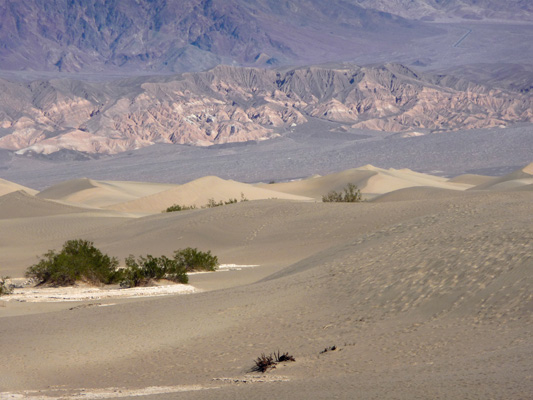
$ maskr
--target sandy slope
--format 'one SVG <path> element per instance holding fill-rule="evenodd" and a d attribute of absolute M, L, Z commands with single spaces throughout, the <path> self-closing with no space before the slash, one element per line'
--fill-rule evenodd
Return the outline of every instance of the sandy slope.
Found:
<path fill-rule="evenodd" d="M 46 216 L 74 213 L 88 211 L 85 209 L 67 205 L 35 197 L 22 190 L 0 196 L 0 219 L 21 218 L 26 218 Z"/>
<path fill-rule="evenodd" d="M 467 194 L 463 191 L 423 186 L 418 186 L 414 187 L 411 187 L 400 189 L 380 195 L 371 200 L 374 202 L 401 201 L 423 200 L 422 201 L 433 199 L 433 200 L 447 198 L 461 197 Z"/>
<path fill-rule="evenodd" d="M 533 245 L 533 192 L 451 191 L 440 188 L 415 187 L 389 193 L 387 201 L 346 204 L 276 200 L 252 201 L 214 208 L 133 218 L 97 211 L 0 220 L 1 265 L 9 265 L 16 274 L 23 271 L 24 254 L 74 235 L 85 235 L 110 254 L 120 256 L 135 253 L 170 254 L 175 249 L 190 245 L 215 252 L 226 263 L 261 265 L 253 269 L 192 276 L 190 283 L 206 290 L 202 293 L 144 299 L 116 300 L 108 307 L 80 307 L 9 302 L 0 307 L 0 398 L 11 398 L 9 393 L 29 398 L 64 398 L 77 393 L 86 398 L 208 399 L 229 398 L 251 399 L 276 398 L 446 399 L 527 398 L 533 389 L 531 382 L 533 349 L 530 338 L 533 303 L 531 276 Z M 255 356 L 280 349 L 294 354 L 297 362 L 279 366 L 264 378 L 249 373 Z M 324 348 L 335 345 L 338 350 L 320 354 Z"/>

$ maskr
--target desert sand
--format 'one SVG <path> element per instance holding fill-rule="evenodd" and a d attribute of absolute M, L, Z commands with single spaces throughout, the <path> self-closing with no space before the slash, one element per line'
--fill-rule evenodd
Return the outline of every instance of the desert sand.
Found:
<path fill-rule="evenodd" d="M 65 182 L 37 193 L 21 189 L 14 183 L 1 181 L 8 189 L 0 199 L 0 274 L 22 279 L 26 268 L 48 249 L 59 249 L 65 240 L 76 238 L 92 240 L 103 252 L 123 259 L 129 254 L 171 255 L 175 250 L 189 246 L 212 251 L 227 268 L 213 273 L 190 274 L 189 290 L 153 295 L 64 296 L 65 290 L 37 288 L 18 290 L 16 297 L 0 297 L 0 399 L 105 399 L 109 398 L 172 399 L 266 398 L 345 399 L 524 399 L 532 396 L 533 352 L 531 337 L 533 302 L 531 275 L 533 264 L 533 163 L 513 173 L 499 178 L 469 174 L 449 179 L 403 170 L 389 170 L 367 166 L 330 175 L 283 183 L 250 185 L 209 176 L 183 185 L 161 185 L 152 183 L 81 180 Z M 331 190 L 340 190 L 349 182 L 357 183 L 367 201 L 359 203 L 321 203 L 321 196 Z M 257 356 L 279 350 L 293 355 L 296 361 L 281 363 L 265 374 L 252 371 Z M 217 200 L 240 199 L 241 191 L 250 200 L 218 207 L 166 213 L 160 211 L 174 203 L 202 206 L 210 198 Z M 87 289 L 81 286 L 70 291 L 100 292 L 106 288 Z M 41 298 L 30 301 L 30 293 L 41 292 Z"/>

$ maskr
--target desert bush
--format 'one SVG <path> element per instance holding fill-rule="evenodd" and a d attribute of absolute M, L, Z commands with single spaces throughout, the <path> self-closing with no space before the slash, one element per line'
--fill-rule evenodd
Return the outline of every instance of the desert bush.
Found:
<path fill-rule="evenodd" d="M 281 354 L 279 350 L 278 351 L 277 353 L 274 353 L 274 359 L 276 363 L 291 361 L 295 361 L 295 358 L 287 352 L 285 353 Z"/>
<path fill-rule="evenodd" d="M 263 373 L 269 371 L 268 370 L 276 368 L 276 364 L 282 362 L 295 361 L 295 358 L 287 352 L 282 354 L 278 349 L 278 353 L 275 352 L 272 354 L 267 355 L 263 353 L 254 361 L 255 365 L 252 369 L 252 371 L 259 372 Z"/>
<path fill-rule="evenodd" d="M 7 282 L 9 279 L 9 277 L 7 276 L 1 276 L 0 279 L 0 296 L 10 294 L 13 292 L 13 285 L 12 285 Z"/>
<path fill-rule="evenodd" d="M 136 259 L 132 254 L 125 261 L 126 267 L 120 271 L 120 283 L 121 287 L 134 287 L 148 284 L 152 280 L 168 279 L 175 282 L 184 283 L 188 283 L 187 270 L 174 259 L 170 259 L 165 256 L 155 257 L 151 255 L 141 256 Z"/>
<path fill-rule="evenodd" d="M 61 251 L 58 253 L 53 250 L 49 250 L 37 264 L 29 267 L 26 271 L 26 276 L 37 279 L 40 284 L 47 283 L 60 286 L 71 285 L 79 280 L 83 280 L 93 283 L 111 283 L 116 282 L 118 261 L 116 258 L 111 258 L 93 246 L 93 242 L 80 239 L 66 241 Z"/>
<path fill-rule="evenodd" d="M 176 251 L 174 254 L 174 260 L 182 267 L 188 272 L 195 271 L 215 271 L 219 264 L 217 256 L 212 255 L 210 251 L 204 252 L 200 251 L 195 248 L 188 247 L 184 249 Z"/>
<path fill-rule="evenodd" d="M 174 204 L 166 209 L 164 212 L 172 212 L 189 210 L 196 209 L 196 207 L 195 205 L 189 206 L 185 206 L 177 204 Z"/>
<path fill-rule="evenodd" d="M 267 355 L 263 354 L 255 360 L 255 366 L 252 371 L 262 372 L 263 373 L 269 370 L 269 369 L 273 369 L 276 368 L 276 363 L 272 355 Z"/>
<path fill-rule="evenodd" d="M 361 202 L 362 198 L 360 190 L 355 184 L 349 183 L 343 190 L 343 192 L 330 191 L 330 192 L 322 197 L 322 202 Z"/>

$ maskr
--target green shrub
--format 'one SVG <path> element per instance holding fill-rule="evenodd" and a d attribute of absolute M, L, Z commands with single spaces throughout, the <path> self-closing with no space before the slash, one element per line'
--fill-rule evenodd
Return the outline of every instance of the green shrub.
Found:
<path fill-rule="evenodd" d="M 183 206 L 178 204 L 174 204 L 166 209 L 165 212 L 172 212 L 189 210 L 196 209 L 196 207 L 195 205 L 189 206 Z"/>
<path fill-rule="evenodd" d="M 71 285 L 80 280 L 98 284 L 109 284 L 119 282 L 122 287 L 133 287 L 149 284 L 151 280 L 167 279 L 179 283 L 188 283 L 187 271 L 215 271 L 218 265 L 218 258 L 212 255 L 210 251 L 203 252 L 191 247 L 176 251 L 173 259 L 165 256 L 157 257 L 150 255 L 135 258 L 132 254 L 125 259 L 126 268 L 118 269 L 118 260 L 103 254 L 93 246 L 92 242 L 79 239 L 65 242 L 62 250 L 58 253 L 53 250 L 48 251 L 38 263 L 28 268 L 25 276 L 37 279 L 40 284 L 47 283 L 60 286 Z M 9 293 L 10 287 L 6 283 L 6 278 L 0 278 L 0 295 Z"/>
<path fill-rule="evenodd" d="M 118 261 L 116 258 L 111 258 L 93 246 L 93 242 L 78 239 L 76 240 L 70 240 L 64 243 L 62 251 L 57 253 L 53 250 L 48 251 L 38 263 L 28 268 L 26 272 L 27 277 L 36 278 L 40 284 L 47 283 L 63 286 L 74 284 L 77 280 L 84 280 L 93 283 L 111 283 L 116 282 Z"/>
<path fill-rule="evenodd" d="M 322 197 L 322 202 L 361 202 L 362 198 L 360 190 L 355 184 L 349 183 L 343 190 L 343 192 L 330 191 L 330 192 Z"/>
<path fill-rule="evenodd" d="M 123 287 L 134 287 L 148 284 L 152 280 L 168 279 L 175 282 L 184 283 L 188 283 L 187 270 L 174 259 L 170 259 L 165 256 L 155 257 L 148 255 L 145 257 L 141 256 L 136 259 L 132 254 L 125 261 L 126 267 L 120 271 L 120 285 Z"/>
<path fill-rule="evenodd" d="M 200 251 L 195 248 L 188 248 L 176 251 L 174 254 L 174 260 L 188 272 L 195 271 L 215 271 L 219 264 L 216 256 L 212 255 L 210 251 L 204 252 Z"/>
<path fill-rule="evenodd" d="M 0 296 L 10 294 L 13 292 L 13 285 L 12 285 L 7 282 L 9 279 L 9 277 L 7 276 L 1 276 L 0 279 Z"/>

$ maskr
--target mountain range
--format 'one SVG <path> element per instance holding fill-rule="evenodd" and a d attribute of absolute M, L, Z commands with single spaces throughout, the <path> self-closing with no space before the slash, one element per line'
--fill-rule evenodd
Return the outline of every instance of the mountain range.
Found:
<path fill-rule="evenodd" d="M 4 80 L 0 82 L 0 147 L 22 153 L 52 153 L 65 149 L 89 153 L 111 154 L 143 147 L 156 143 L 174 143 L 207 146 L 214 144 L 270 139 L 304 123 L 319 120 L 335 122 L 339 130 L 364 129 L 399 132 L 407 136 L 462 129 L 501 127 L 518 122 L 531 122 L 533 118 L 533 103 L 528 93 L 489 86 L 445 75 L 422 74 L 399 64 L 390 64 L 362 67 L 345 63 L 336 67 L 318 66 L 282 70 L 221 66 L 205 72 L 189 73 L 163 77 L 133 78 L 103 83 L 64 79 L 16 83 Z"/>
<path fill-rule="evenodd" d="M 137 0 L 131 3 L 118 0 L 2 0 L 0 8 L 0 148 L 24 154 L 50 154 L 64 149 L 93 154 L 112 154 L 160 143 L 175 143 L 207 146 L 215 144 L 270 139 L 305 123 L 322 120 L 338 123 L 337 129 L 345 131 L 366 129 L 395 132 L 408 136 L 462 129 L 502 127 L 519 122 L 532 122 L 532 105 L 529 93 L 533 85 L 530 45 L 533 7 L 530 1 L 512 0 L 503 5 L 497 0 L 330 0 L 247 0 Z"/>

